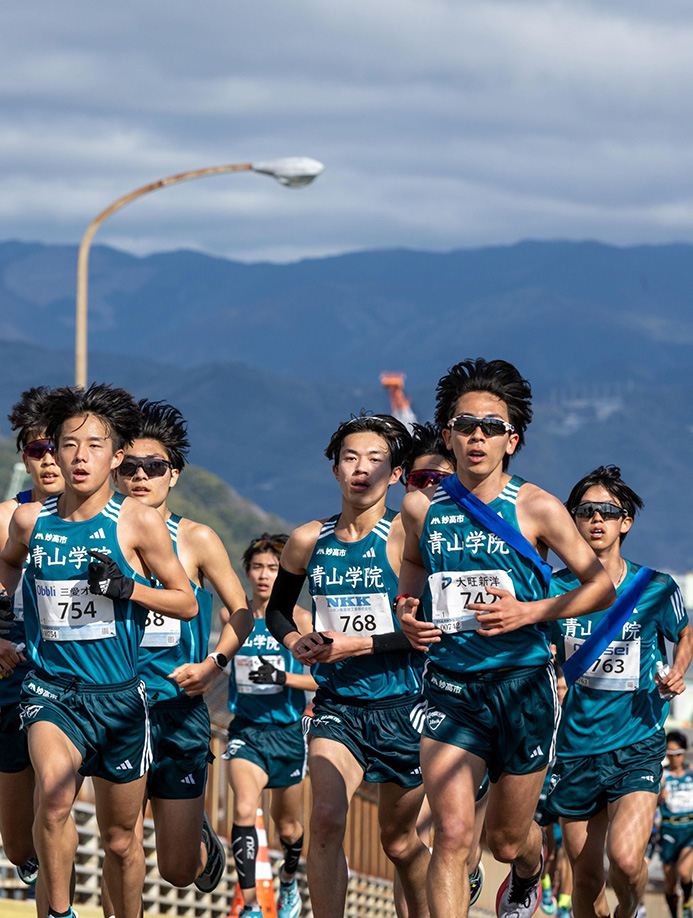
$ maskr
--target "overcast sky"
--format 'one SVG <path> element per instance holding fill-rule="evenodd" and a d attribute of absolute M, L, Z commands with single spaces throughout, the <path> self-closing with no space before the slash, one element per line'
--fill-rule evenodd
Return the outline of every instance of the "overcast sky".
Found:
<path fill-rule="evenodd" d="M 249 0 L 119 0 L 115 3 L 74 0 L 28 0 L 4 4 L 0 37 L 0 238 L 76 244 L 91 218 L 120 195 L 171 173 L 225 163 L 303 154 L 325 162 L 325 174 L 306 190 L 286 190 L 264 176 L 242 175 L 208 178 L 157 192 L 123 210 L 101 228 L 96 239 L 138 254 L 187 247 L 245 260 L 288 260 L 363 249 L 403 246 L 434 250 L 508 243 L 527 238 L 590 238 L 618 244 L 693 241 L 693 4 L 688 0 L 601 0 L 578 2 L 555 0 Z"/>

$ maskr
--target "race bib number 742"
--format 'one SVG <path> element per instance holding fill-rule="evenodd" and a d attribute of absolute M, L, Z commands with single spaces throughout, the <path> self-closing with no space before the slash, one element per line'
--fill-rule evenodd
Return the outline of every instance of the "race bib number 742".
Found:
<path fill-rule="evenodd" d="M 456 633 L 477 630 L 481 627 L 473 611 L 467 609 L 468 604 L 475 603 L 492 604 L 498 600 L 497 596 L 486 591 L 488 587 L 506 590 L 515 596 L 514 584 L 508 572 L 504 570 L 479 570 L 475 571 L 448 571 L 431 574 L 428 579 L 432 600 L 432 623 L 445 633 Z"/>

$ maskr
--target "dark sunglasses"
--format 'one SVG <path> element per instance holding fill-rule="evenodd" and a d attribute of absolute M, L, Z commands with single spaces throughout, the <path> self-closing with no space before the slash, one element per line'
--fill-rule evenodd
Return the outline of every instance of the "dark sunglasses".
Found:
<path fill-rule="evenodd" d="M 578 505 L 573 512 L 574 518 L 591 519 L 597 512 L 605 520 L 616 520 L 627 516 L 627 511 L 623 508 L 608 502 L 585 502 Z"/>
<path fill-rule="evenodd" d="M 479 418 L 472 416 L 463 415 L 452 418 L 448 423 L 446 427 L 466 435 L 472 434 L 479 426 L 484 436 L 489 437 L 501 436 L 507 433 L 512 433 L 516 430 L 512 425 L 501 419 L 492 417 L 484 418 Z"/>
<path fill-rule="evenodd" d="M 405 486 L 411 486 L 418 489 L 422 489 L 430 485 L 437 484 L 445 478 L 450 476 L 452 473 L 447 471 L 422 469 L 420 470 L 412 471 L 405 482 Z"/>
<path fill-rule="evenodd" d="M 255 538 L 251 540 L 249 548 L 252 549 L 261 544 L 266 544 L 277 553 L 281 554 L 288 538 L 287 534 L 270 535 L 264 534 L 266 535 Z"/>
<path fill-rule="evenodd" d="M 54 456 L 56 451 L 56 447 L 52 440 L 48 439 L 37 439 L 27 444 L 22 453 L 30 459 L 38 460 L 42 459 L 47 452 Z"/>
<path fill-rule="evenodd" d="M 172 463 L 162 459 L 154 458 L 148 459 L 125 459 L 117 468 L 117 472 L 125 477 L 132 478 L 137 472 L 141 467 L 145 474 L 149 478 L 156 478 L 164 476 L 168 470 L 173 468 Z"/>

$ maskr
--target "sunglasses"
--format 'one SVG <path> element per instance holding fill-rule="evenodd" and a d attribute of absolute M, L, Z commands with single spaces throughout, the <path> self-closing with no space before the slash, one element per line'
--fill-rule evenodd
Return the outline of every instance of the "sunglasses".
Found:
<path fill-rule="evenodd" d="M 130 478 L 134 476 L 141 467 L 145 474 L 149 478 L 156 478 L 164 476 L 168 470 L 173 468 L 172 463 L 162 459 L 154 458 L 148 459 L 124 459 L 122 463 L 117 468 L 117 472 L 123 476 Z"/>
<path fill-rule="evenodd" d="M 668 750 L 667 748 L 666 752 L 666 756 L 669 757 L 684 755 L 685 754 L 685 750 Z"/>
<path fill-rule="evenodd" d="M 577 518 L 590 519 L 597 513 L 605 520 L 616 520 L 627 516 L 627 511 L 623 508 L 608 502 L 585 502 L 578 505 L 573 512 L 573 516 Z"/>
<path fill-rule="evenodd" d="M 423 489 L 433 484 L 437 484 L 445 478 L 451 476 L 450 472 L 439 470 L 434 470 L 423 469 L 412 471 L 405 482 L 405 486 L 411 486 L 418 489 Z"/>
<path fill-rule="evenodd" d="M 266 544 L 277 553 L 281 554 L 289 537 L 283 533 L 278 535 L 266 535 L 252 539 L 249 548 L 251 549 L 260 544 Z"/>
<path fill-rule="evenodd" d="M 42 459 L 47 452 L 54 456 L 56 451 L 56 447 L 52 440 L 48 439 L 37 439 L 27 444 L 22 453 L 30 459 L 38 460 Z"/>
<path fill-rule="evenodd" d="M 507 422 L 501 419 L 492 417 L 484 418 L 479 418 L 467 415 L 463 415 L 452 418 L 448 423 L 446 427 L 466 435 L 472 434 L 479 426 L 484 436 L 489 437 L 501 436 L 507 433 L 509 434 L 515 432 L 515 428 Z"/>

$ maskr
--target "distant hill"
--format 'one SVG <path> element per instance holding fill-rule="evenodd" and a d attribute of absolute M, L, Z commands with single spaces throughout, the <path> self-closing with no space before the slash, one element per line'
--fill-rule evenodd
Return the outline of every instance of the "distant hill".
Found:
<path fill-rule="evenodd" d="M 600 463 L 615 462 L 646 501 L 645 513 L 627 539 L 632 558 L 676 571 L 693 568 L 693 492 L 687 487 L 693 434 L 693 336 L 691 246 L 678 245 L 621 249 L 592 243 L 536 243 L 436 255 L 414 252 L 372 252 L 284 265 L 245 265 L 186 252 L 138 258 L 97 247 L 92 263 L 90 378 L 117 382 L 140 396 L 164 398 L 179 406 L 190 422 L 193 462 L 219 476 L 245 498 L 285 519 L 298 522 L 334 512 L 340 497 L 323 450 L 338 422 L 363 407 L 378 412 L 389 408 L 377 376 L 382 369 L 406 371 L 418 417 L 431 418 L 436 381 L 448 365 L 468 355 L 512 359 L 532 381 L 536 408 L 526 447 L 513 463 L 513 470 L 565 498 L 574 481 Z M 62 384 L 72 379 L 72 326 L 75 249 L 14 243 L 0 244 L 0 420 L 23 388 L 37 383 Z M 389 503 L 397 507 L 403 491 L 396 485 Z"/>

